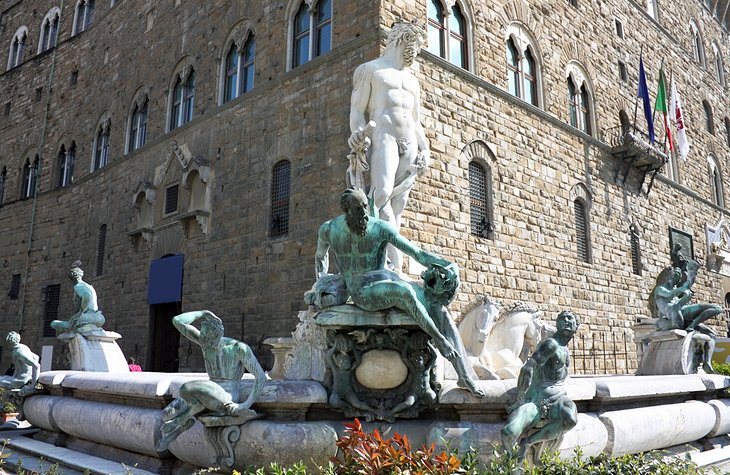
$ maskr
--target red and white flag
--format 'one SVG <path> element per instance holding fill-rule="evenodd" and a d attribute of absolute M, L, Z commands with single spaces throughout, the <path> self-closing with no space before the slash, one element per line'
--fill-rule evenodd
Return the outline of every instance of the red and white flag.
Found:
<path fill-rule="evenodd" d="M 686 160 L 689 150 L 689 143 L 686 134 L 686 126 L 683 113 L 681 106 L 679 97 L 676 88 L 676 79 L 672 81 L 670 102 L 669 109 L 669 113 L 671 120 L 675 125 L 677 130 L 675 137 L 675 142 L 682 159 Z"/>

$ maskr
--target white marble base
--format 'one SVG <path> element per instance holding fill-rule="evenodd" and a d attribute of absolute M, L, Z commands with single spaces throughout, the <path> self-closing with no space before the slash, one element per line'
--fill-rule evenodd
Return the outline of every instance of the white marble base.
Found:
<path fill-rule="evenodd" d="M 148 457 L 139 467 L 154 471 L 154 461 L 170 464 L 158 457 L 174 457 L 179 473 L 192 473 L 196 467 L 208 467 L 216 464 L 241 470 L 247 465 L 266 466 L 273 461 L 288 465 L 301 460 L 309 464 L 325 465 L 336 452 L 335 442 L 349 419 L 338 420 L 336 411 L 327 412 L 327 393 L 321 384 L 313 381 L 268 381 L 252 408 L 264 418 L 240 425 L 222 427 L 218 439 L 212 441 L 204 435 L 209 429 L 199 422 L 171 443 L 168 454 L 158 454 L 154 447 L 160 436 L 161 412 L 166 402 L 175 397 L 184 381 L 206 378 L 205 374 L 136 373 L 132 375 L 82 372 L 50 372 L 41 374 L 41 382 L 49 393 L 29 396 L 23 406 L 26 417 L 48 440 L 59 441 L 76 450 L 108 451 L 110 447 L 122 453 Z M 604 452 L 615 455 L 667 448 L 690 443 L 700 448 L 710 446 L 708 439 L 730 431 L 730 400 L 724 390 L 730 386 L 730 378 L 718 375 L 695 374 L 670 376 L 640 376 L 571 377 L 566 383 L 567 395 L 581 407 L 591 411 L 578 413 L 578 424 L 564 435 L 558 451 L 566 457 L 572 456 L 575 448 L 580 447 L 586 457 Z M 506 419 L 505 407 L 515 401 L 515 380 L 477 382 L 487 396 L 481 399 L 447 381 L 438 396 L 446 417 L 363 424 L 366 430 L 379 429 L 384 436 L 392 436 L 393 432 L 407 435 L 414 446 L 434 444 L 467 450 L 470 446 L 477 449 L 480 461 L 485 462 L 491 457 L 493 444 L 500 443 L 499 433 Z M 247 374 L 241 385 L 241 394 L 246 396 L 254 383 Z"/>
<path fill-rule="evenodd" d="M 125 356 L 115 341 L 121 337 L 120 333 L 105 331 L 100 329 L 81 333 L 71 332 L 58 335 L 58 339 L 68 344 L 71 369 L 75 371 L 107 372 L 118 373 L 129 373 L 129 368 Z"/>
<path fill-rule="evenodd" d="M 666 331 L 656 331 L 645 336 L 644 340 L 647 344 L 641 358 L 636 375 L 676 375 L 697 373 L 697 363 L 695 353 L 698 346 L 703 345 L 710 340 L 710 336 L 697 332 L 687 332 L 683 330 L 670 330 Z"/>

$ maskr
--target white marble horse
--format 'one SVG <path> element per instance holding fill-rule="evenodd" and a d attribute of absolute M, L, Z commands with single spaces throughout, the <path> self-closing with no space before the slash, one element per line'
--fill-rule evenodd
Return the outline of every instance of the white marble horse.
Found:
<path fill-rule="evenodd" d="M 467 313 L 458 326 L 459 331 L 468 355 L 468 359 L 479 379 L 505 379 L 516 378 L 524 363 L 524 355 L 532 352 L 540 340 L 556 330 L 539 318 L 540 312 L 533 305 L 523 302 L 516 302 L 500 314 L 500 305 L 487 296 L 482 296 Z"/>

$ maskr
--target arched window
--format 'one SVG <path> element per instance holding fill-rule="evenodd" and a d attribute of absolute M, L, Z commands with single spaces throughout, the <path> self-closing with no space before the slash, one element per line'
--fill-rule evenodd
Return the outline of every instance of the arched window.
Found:
<path fill-rule="evenodd" d="M 7 171 L 6 167 L 3 167 L 1 172 L 0 173 L 0 204 L 4 203 L 4 198 L 7 180 Z"/>
<path fill-rule="evenodd" d="M 26 27 L 21 27 L 16 32 L 11 41 L 9 56 L 7 66 L 8 71 L 22 63 L 27 41 L 28 31 Z"/>
<path fill-rule="evenodd" d="M 693 50 L 694 60 L 704 68 L 706 64 L 704 46 L 701 34 L 699 29 L 697 25 L 694 20 L 690 20 L 690 31 L 692 38 L 692 46 Z"/>
<path fill-rule="evenodd" d="M 570 125 L 577 128 L 578 126 L 578 96 L 576 92 L 576 88 L 573 80 L 570 76 L 567 79 L 568 97 L 569 119 Z"/>
<path fill-rule="evenodd" d="M 568 114 L 570 125 L 590 135 L 593 129 L 592 124 L 592 96 L 584 69 L 575 62 L 570 62 L 566 70 L 567 78 Z"/>
<path fill-rule="evenodd" d="M 522 64 L 523 68 L 524 92 L 524 100 L 534 105 L 537 105 L 536 69 L 535 65 L 535 61 L 530 47 L 523 52 L 523 59 Z"/>
<path fill-rule="evenodd" d="M 729 148 L 730 146 L 730 118 L 726 117 L 725 116 L 724 121 L 726 132 L 726 144 Z"/>
<path fill-rule="evenodd" d="M 224 102 L 231 100 L 246 92 L 250 91 L 253 87 L 255 70 L 254 65 L 256 44 L 254 35 L 249 34 L 246 40 L 240 46 L 233 42 L 226 57 L 226 61 L 224 89 Z"/>
<path fill-rule="evenodd" d="M 37 177 L 39 166 L 39 157 L 37 154 L 32 162 L 31 162 L 30 158 L 27 158 L 22 173 L 23 178 L 21 194 L 21 198 L 28 198 L 34 196 L 36 192 L 37 181 Z"/>
<path fill-rule="evenodd" d="M 638 275 L 642 275 L 641 253 L 641 249 L 639 232 L 638 227 L 633 223 L 629 228 L 630 240 L 631 256 L 632 270 L 634 274 Z"/>
<path fill-rule="evenodd" d="M 646 10 L 649 15 L 655 20 L 658 20 L 658 4 L 657 0 L 646 0 Z"/>
<path fill-rule="evenodd" d="M 97 245 L 96 266 L 96 275 L 101 276 L 104 271 L 104 265 L 106 244 L 107 228 L 107 224 L 102 224 L 99 229 Z"/>
<path fill-rule="evenodd" d="M 107 120 L 98 126 L 93 151 L 94 149 L 91 172 L 104 167 L 108 164 L 109 158 L 110 132 L 110 121 Z"/>
<path fill-rule="evenodd" d="M 714 135 L 714 124 L 711 106 L 707 100 L 703 100 L 703 108 L 704 112 L 705 120 L 706 131 Z"/>
<path fill-rule="evenodd" d="M 332 27 L 332 0 L 319 0 L 311 9 L 304 0 L 301 3 L 292 21 L 291 68 L 299 66 L 308 62 L 312 59 L 326 53 L 331 50 Z"/>
<path fill-rule="evenodd" d="M 724 67 L 721 50 L 715 42 L 713 42 L 712 47 L 714 58 L 715 71 L 717 80 L 721 86 L 725 87 L 725 82 Z"/>
<path fill-rule="evenodd" d="M 148 117 L 148 99 L 145 97 L 141 106 L 137 103 L 135 103 L 130 119 L 128 143 L 128 151 L 130 152 L 142 147 L 145 143 Z"/>
<path fill-rule="evenodd" d="M 86 30 L 92 24 L 94 16 L 95 0 L 79 0 L 76 6 L 74 21 L 74 25 L 72 35 L 78 34 Z"/>
<path fill-rule="evenodd" d="M 195 70 L 186 71 L 188 75 L 179 75 L 173 88 L 172 103 L 170 118 L 169 130 L 172 130 L 192 121 L 194 105 L 195 89 Z"/>
<path fill-rule="evenodd" d="M 76 149 L 75 142 L 72 143 L 68 150 L 62 145 L 58 155 L 58 187 L 64 187 L 73 183 L 73 174 L 76 155 Z"/>
<path fill-rule="evenodd" d="M 506 47 L 507 69 L 507 88 L 510 93 L 533 105 L 538 106 L 540 102 L 540 68 L 537 59 L 539 55 L 531 35 L 522 25 L 513 24 L 507 28 Z"/>
<path fill-rule="evenodd" d="M 491 174 L 491 170 L 476 161 L 469 162 L 469 183 L 470 205 L 471 234 L 490 239 L 494 238 L 493 212 Z"/>
<path fill-rule="evenodd" d="M 726 321 L 730 321 L 730 293 L 726 293 L 725 295 L 724 302 L 724 311 L 726 319 Z M 728 329 L 727 336 L 730 337 L 730 326 L 729 324 Z"/>
<path fill-rule="evenodd" d="M 580 90 L 580 102 L 581 120 L 582 130 L 586 133 L 590 135 L 592 133 L 591 126 L 591 102 L 590 95 L 587 89 L 585 84 L 582 84 Z"/>
<path fill-rule="evenodd" d="M 507 67 L 508 91 L 515 96 L 520 97 L 520 65 L 519 54 L 512 38 L 507 40 Z"/>
<path fill-rule="evenodd" d="M 60 9 L 57 7 L 53 7 L 46 15 L 41 24 L 41 31 L 38 48 L 38 54 L 43 52 L 56 46 L 60 16 Z"/>
<path fill-rule="evenodd" d="M 272 173 L 271 192 L 270 237 L 276 237 L 288 235 L 289 223 L 290 180 L 291 168 L 291 163 L 287 160 L 281 160 L 274 165 Z"/>
<path fill-rule="evenodd" d="M 240 55 L 237 46 L 233 42 L 226 57 L 225 78 L 225 82 L 224 103 L 237 97 L 238 97 L 239 91 L 238 87 L 240 74 L 239 65 L 240 67 Z"/>
<path fill-rule="evenodd" d="M 455 65 L 465 69 L 469 69 L 469 51 L 467 37 L 467 20 L 460 5 L 454 1 L 452 6 L 446 6 L 439 0 L 428 0 L 427 4 L 428 24 L 428 51 L 445 59 Z"/>
<path fill-rule="evenodd" d="M 712 200 L 717 206 L 724 207 L 724 203 L 723 182 L 721 173 L 716 160 L 712 155 L 708 155 L 708 160 L 709 174 L 712 196 Z"/>
<path fill-rule="evenodd" d="M 575 227 L 578 259 L 589 264 L 591 261 L 591 252 L 589 226 L 589 221 L 586 203 L 581 199 L 579 198 L 574 200 Z"/>

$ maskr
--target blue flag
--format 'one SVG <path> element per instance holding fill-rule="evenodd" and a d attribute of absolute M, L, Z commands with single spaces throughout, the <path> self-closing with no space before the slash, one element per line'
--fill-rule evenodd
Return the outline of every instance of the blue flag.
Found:
<path fill-rule="evenodd" d="M 646 79 L 642 56 L 640 57 L 639 76 L 638 97 L 642 99 L 644 112 L 645 117 L 647 121 L 649 140 L 652 145 L 655 141 L 655 135 L 654 131 L 652 111 Z"/>

